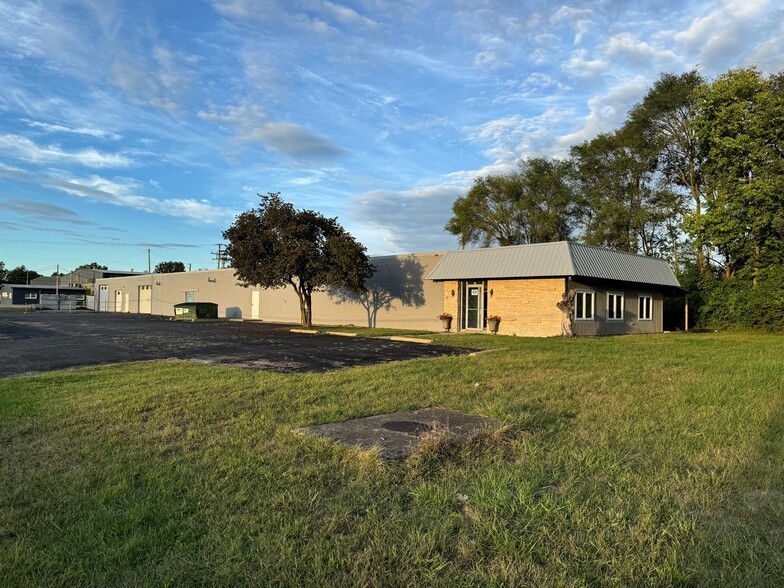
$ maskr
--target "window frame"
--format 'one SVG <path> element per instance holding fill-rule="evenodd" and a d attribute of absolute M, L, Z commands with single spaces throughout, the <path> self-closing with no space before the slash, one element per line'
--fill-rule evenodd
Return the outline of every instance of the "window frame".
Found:
<path fill-rule="evenodd" d="M 653 321 L 653 298 L 652 294 L 642 293 L 638 297 L 638 320 L 643 321 Z M 642 303 L 644 299 L 648 299 L 647 316 L 644 316 Z"/>
<path fill-rule="evenodd" d="M 575 294 L 574 307 L 574 321 L 595 321 L 595 302 L 596 298 L 595 291 L 591 290 L 577 290 Z M 577 299 L 582 295 L 583 299 L 582 306 L 582 316 L 578 316 L 578 308 Z M 590 317 L 586 317 L 586 312 L 585 312 L 589 305 L 586 302 L 586 298 L 590 295 Z"/>
<path fill-rule="evenodd" d="M 36 292 L 26 292 L 25 295 L 25 300 L 38 300 L 38 293 Z"/>
<path fill-rule="evenodd" d="M 607 291 L 606 320 L 614 322 L 624 322 L 625 306 L 625 294 L 622 292 L 613 292 Z M 620 297 L 620 317 L 614 317 L 616 306 L 615 300 Z M 612 307 L 610 303 L 611 298 L 613 301 Z M 611 316 L 611 308 L 612 312 L 613 316 Z"/>

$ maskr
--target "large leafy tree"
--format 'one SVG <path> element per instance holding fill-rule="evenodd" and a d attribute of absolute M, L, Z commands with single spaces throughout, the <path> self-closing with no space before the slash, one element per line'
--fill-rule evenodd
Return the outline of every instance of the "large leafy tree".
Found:
<path fill-rule="evenodd" d="M 4 262 L 0 260 L 0 284 L 5 283 L 7 282 L 7 278 L 8 270 L 7 270 Z"/>
<path fill-rule="evenodd" d="M 454 202 L 452 207 L 453 215 L 444 228 L 457 237 L 461 247 L 471 244 L 489 246 L 495 243 L 502 246 L 555 241 L 568 239 L 573 231 L 577 211 L 570 179 L 568 162 L 544 158 L 531 158 L 520 163 L 519 170 L 507 174 L 476 178 L 470 190 Z"/>
<path fill-rule="evenodd" d="M 669 184 L 687 192 L 691 203 L 691 223 L 696 227 L 700 227 L 705 189 L 704 167 L 705 163 L 705 150 L 698 138 L 695 122 L 698 112 L 698 94 L 705 82 L 696 69 L 680 74 L 662 74 L 640 102 L 630 111 L 626 125 L 627 130 L 639 137 L 658 157 L 658 169 Z M 706 269 L 704 247 L 698 231 L 695 236 L 696 263 L 701 273 Z M 678 222 L 669 224 L 671 244 L 674 259 L 678 260 L 680 226 Z"/>
<path fill-rule="evenodd" d="M 698 231 L 725 258 L 725 276 L 730 277 L 738 273 L 750 276 L 755 284 L 764 268 L 781 262 L 784 243 L 784 115 L 784 94 L 781 75 L 765 79 L 755 68 L 729 71 L 703 89 L 700 95 L 700 112 L 695 125 L 708 155 L 705 167 L 709 189 L 706 195 L 706 211 Z"/>
<path fill-rule="evenodd" d="M 75 268 L 74 271 L 81 269 L 88 269 L 107 270 L 108 268 L 107 266 L 101 265 L 96 262 L 92 262 L 88 264 L 83 264 Z"/>
<path fill-rule="evenodd" d="M 604 246 L 632 253 L 664 256 L 669 255 L 674 223 L 682 211 L 682 199 L 657 178 L 657 150 L 646 142 L 632 127 L 626 126 L 613 133 L 601 134 L 591 140 L 572 147 L 571 152 L 581 197 L 584 203 L 584 240 L 589 244 Z"/>
<path fill-rule="evenodd" d="M 236 275 L 244 286 L 259 286 L 269 288 L 291 286 L 299 298 L 302 326 L 312 326 L 312 293 L 326 288 L 343 288 L 356 292 L 362 291 L 366 280 L 372 276 L 374 269 L 367 256 L 365 247 L 360 244 L 334 219 L 309 210 L 298 210 L 281 199 L 279 193 L 269 193 L 262 197 L 260 206 L 237 216 L 234 224 L 222 234 L 229 241 L 226 250 Z"/>
<path fill-rule="evenodd" d="M 172 273 L 185 272 L 185 264 L 180 261 L 165 261 L 157 264 L 154 269 L 154 273 Z"/>
<path fill-rule="evenodd" d="M 6 277 L 7 283 L 14 284 L 26 284 L 30 281 L 41 276 L 41 274 L 33 270 L 28 270 L 25 265 L 20 265 L 8 271 Z"/>

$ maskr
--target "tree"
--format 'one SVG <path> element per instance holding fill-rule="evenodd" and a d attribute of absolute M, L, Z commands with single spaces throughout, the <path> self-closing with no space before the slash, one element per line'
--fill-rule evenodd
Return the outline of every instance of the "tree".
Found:
<path fill-rule="evenodd" d="M 28 270 L 24 264 L 6 272 L 6 279 L 7 283 L 14 284 L 28 284 L 30 280 L 32 280 L 41 276 L 42 275 L 33 270 Z"/>
<path fill-rule="evenodd" d="M 108 268 L 107 266 L 101 265 L 96 262 L 93 262 L 89 264 L 83 264 L 74 269 L 74 271 L 81 269 L 88 269 L 107 270 Z"/>
<path fill-rule="evenodd" d="M 630 111 L 626 125 L 627 129 L 636 134 L 658 155 L 659 170 L 671 185 L 684 189 L 688 192 L 692 205 L 691 215 L 694 226 L 700 227 L 705 187 L 704 167 L 705 163 L 705 151 L 698 138 L 695 123 L 698 112 L 698 92 L 706 82 L 695 69 L 679 75 L 662 74 L 640 103 Z M 704 247 L 698 230 L 695 236 L 694 247 L 696 251 L 697 265 L 701 273 L 705 271 L 705 258 Z M 671 236 L 674 261 L 678 262 L 677 242 L 680 226 L 673 226 Z"/>
<path fill-rule="evenodd" d="M 358 291 L 342 288 L 330 291 L 330 295 L 338 304 L 351 302 L 360 304 L 366 311 L 367 315 L 368 327 L 375 328 L 378 312 L 383 309 L 388 311 L 392 308 L 395 299 L 405 306 L 421 307 L 425 302 L 423 287 L 423 280 L 424 268 L 415 256 L 411 255 L 403 258 L 396 257 L 384 259 L 376 266 L 376 270 L 373 276 L 367 280 L 365 289 Z"/>
<path fill-rule="evenodd" d="M 367 279 L 373 275 L 374 269 L 366 254 L 366 249 L 333 219 L 309 210 L 295 210 L 291 204 L 283 201 L 278 192 L 261 196 L 261 207 L 239 214 L 230 228 L 223 232 L 223 237 L 229 241 L 226 250 L 236 274 L 243 286 L 258 286 L 272 288 L 291 286 L 299 298 L 302 326 L 312 326 L 312 293 L 327 288 L 344 288 L 354 292 L 361 292 Z"/>
<path fill-rule="evenodd" d="M 7 270 L 4 262 L 0 260 L 0 284 L 5 283 L 7 282 L 7 278 L 8 270 Z"/>
<path fill-rule="evenodd" d="M 458 198 L 452 205 L 453 214 L 444 229 L 457 236 L 461 247 L 474 243 L 487 247 L 494 243 L 504 246 L 565 240 L 572 236 L 577 210 L 570 180 L 569 163 L 555 159 L 533 158 L 520 162 L 518 171 L 498 176 L 488 176 L 476 179 L 466 195 Z"/>
<path fill-rule="evenodd" d="M 628 125 L 611 134 L 600 134 L 594 139 L 572 147 L 571 152 L 581 197 L 584 204 L 584 241 L 589 244 L 609 247 L 631 253 L 665 256 L 670 253 L 672 229 L 673 224 L 679 221 L 683 208 L 682 198 L 656 179 L 657 151 L 646 142 Z"/>
<path fill-rule="evenodd" d="M 725 276 L 729 278 L 738 273 L 750 276 L 755 285 L 764 268 L 783 262 L 784 240 L 784 103 L 781 75 L 765 79 L 755 68 L 729 71 L 703 89 L 700 95 L 700 113 L 695 124 L 707 152 L 706 176 L 709 189 L 706 196 L 706 210 L 701 225 L 695 229 L 725 258 Z"/>
<path fill-rule="evenodd" d="M 180 261 L 165 261 L 157 264 L 154 269 L 154 273 L 172 273 L 185 272 L 185 264 Z"/>

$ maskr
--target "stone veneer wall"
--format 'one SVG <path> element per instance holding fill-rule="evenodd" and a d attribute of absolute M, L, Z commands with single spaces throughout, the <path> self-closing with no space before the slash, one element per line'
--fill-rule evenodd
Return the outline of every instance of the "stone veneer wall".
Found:
<path fill-rule="evenodd" d="M 488 316 L 497 315 L 501 317 L 498 333 L 504 335 L 537 336 L 542 337 L 561 335 L 561 312 L 556 305 L 561 300 L 565 285 L 564 278 L 544 278 L 541 279 L 488 280 L 488 290 L 493 289 L 493 295 L 488 297 L 487 312 Z"/>

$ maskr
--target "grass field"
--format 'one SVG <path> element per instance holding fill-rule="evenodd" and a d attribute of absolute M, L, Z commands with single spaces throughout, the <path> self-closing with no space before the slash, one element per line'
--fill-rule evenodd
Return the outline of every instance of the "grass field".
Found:
<path fill-rule="evenodd" d="M 565 340 L 475 336 L 435 336 L 440 344 L 506 348 L 473 357 L 439 358 L 353 369 L 321 375 L 284 375 L 174 362 L 149 362 L 0 380 L 0 583 L 4 586 L 316 585 L 337 586 L 781 586 L 784 574 L 784 336 L 728 332 Z M 385 462 L 374 455 L 290 432 L 295 427 L 432 405 L 503 419 L 512 425 L 507 431 L 460 444 L 434 440 L 405 462 Z"/>

